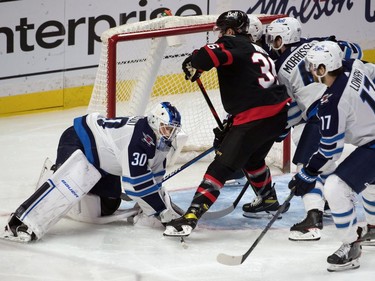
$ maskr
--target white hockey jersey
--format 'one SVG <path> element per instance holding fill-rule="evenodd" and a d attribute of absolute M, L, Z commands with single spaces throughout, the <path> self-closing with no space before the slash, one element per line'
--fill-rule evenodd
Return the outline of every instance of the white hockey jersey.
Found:
<path fill-rule="evenodd" d="M 370 77 L 366 75 L 365 71 L 357 67 L 353 66 L 350 72 L 346 72 L 337 77 L 335 81 L 331 87 L 327 88 L 319 103 L 317 113 L 321 127 L 321 138 L 318 151 L 311 157 L 307 166 L 310 169 L 314 171 L 324 171 L 324 167 L 328 161 L 335 161 L 341 157 L 345 142 L 357 146 L 367 146 L 375 148 L 375 85 Z"/>
<path fill-rule="evenodd" d="M 156 138 L 155 134 L 149 125 L 146 117 L 126 117 L 110 119 L 105 118 L 97 113 L 94 113 L 74 119 L 74 128 L 78 135 L 84 147 L 84 152 L 88 160 L 104 174 L 108 173 L 114 175 L 121 176 L 122 188 L 128 195 L 139 203 L 146 214 L 152 214 L 165 208 L 164 201 L 159 194 L 162 178 L 165 173 L 167 151 L 161 151 L 156 148 Z"/>
<path fill-rule="evenodd" d="M 301 114 L 301 110 L 296 102 L 296 94 L 301 88 L 314 82 L 312 75 L 305 69 L 305 59 L 307 52 L 317 43 L 328 39 L 326 38 L 310 38 L 308 39 L 302 38 L 301 41 L 293 45 L 280 55 L 276 62 L 276 70 L 280 84 L 284 84 L 287 88 L 288 93 L 292 100 L 288 113 L 288 127 L 292 127 L 300 122 L 302 118 Z M 362 53 L 361 49 L 358 45 L 344 41 L 337 41 L 344 54 L 344 59 L 359 59 L 362 57 Z M 320 99 L 320 96 L 316 97 Z"/>
<path fill-rule="evenodd" d="M 318 102 L 328 87 L 325 84 L 312 82 L 312 83 L 302 87 L 294 94 L 295 102 L 301 112 L 301 117 L 306 121 L 311 117 L 315 115 L 317 110 Z M 375 64 L 362 62 L 361 60 L 355 59 L 348 60 L 343 60 L 343 67 L 344 71 L 348 76 L 353 68 L 358 68 L 362 70 L 369 78 L 375 82 Z"/>

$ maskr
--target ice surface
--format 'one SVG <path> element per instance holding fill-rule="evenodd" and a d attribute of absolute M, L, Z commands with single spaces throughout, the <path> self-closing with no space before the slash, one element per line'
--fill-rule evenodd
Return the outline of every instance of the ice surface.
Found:
<path fill-rule="evenodd" d="M 321 240 L 316 242 L 293 242 L 288 240 L 289 227 L 304 218 L 304 211 L 300 198 L 293 198 L 291 207 L 281 220 L 277 220 L 248 258 L 242 265 L 230 267 L 217 263 L 216 256 L 220 253 L 239 255 L 245 253 L 257 238 L 268 222 L 266 219 L 259 220 L 242 217 L 241 206 L 254 196 L 250 188 L 235 211 L 228 216 L 215 220 L 201 220 L 196 230 L 186 239 L 187 249 L 183 247 L 178 239 L 163 236 L 161 228 L 136 227 L 124 222 L 118 222 L 106 225 L 95 225 L 75 222 L 67 219 L 60 220 L 43 239 L 35 243 L 21 244 L 0 240 L 0 280 L 9 281 L 80 280 L 173 281 L 236 281 L 249 280 L 260 281 L 309 280 L 316 281 L 341 280 L 374 280 L 375 247 L 364 247 L 359 269 L 345 272 L 327 273 L 326 257 L 335 251 L 342 243 L 335 238 L 335 231 L 331 219 L 325 219 Z M 47 156 L 54 160 L 56 155 L 56 149 L 59 138 L 64 129 L 72 124 L 72 118 L 86 113 L 84 108 L 77 109 L 0 118 L 0 145 L 1 149 L 0 170 L 0 227 L 5 226 L 8 217 L 34 190 L 43 162 Z M 174 201 L 184 209 L 188 206 L 207 165 L 205 162 L 193 165 L 166 182 Z M 232 203 L 240 191 L 241 186 L 225 187 L 212 210 L 226 208 Z M 273 176 L 280 201 L 288 196 L 287 183 L 292 175 Z M 358 211 L 362 225 L 364 219 L 359 205 Z"/>

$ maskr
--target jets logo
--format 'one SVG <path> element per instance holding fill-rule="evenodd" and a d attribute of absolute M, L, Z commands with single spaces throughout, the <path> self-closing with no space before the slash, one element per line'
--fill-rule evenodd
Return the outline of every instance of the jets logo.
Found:
<path fill-rule="evenodd" d="M 143 133 L 142 132 L 143 136 L 143 137 L 142 141 L 146 143 L 149 147 L 154 146 L 155 146 L 155 144 L 152 137 L 150 135 Z"/>
<path fill-rule="evenodd" d="M 323 95 L 320 101 L 321 105 L 322 104 L 328 103 L 329 99 L 332 95 L 333 94 L 326 94 L 324 95 Z"/>

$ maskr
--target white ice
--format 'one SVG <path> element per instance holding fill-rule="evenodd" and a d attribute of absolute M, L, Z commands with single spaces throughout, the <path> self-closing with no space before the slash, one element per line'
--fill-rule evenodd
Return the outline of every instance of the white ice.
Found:
<path fill-rule="evenodd" d="M 241 213 L 241 206 L 254 196 L 250 189 L 233 213 L 225 217 L 212 221 L 202 219 L 197 228 L 186 240 L 187 248 L 183 247 L 178 239 L 163 237 L 163 229 L 132 226 L 124 221 L 105 225 L 86 224 L 63 219 L 56 225 L 39 241 L 27 245 L 0 240 L 0 280 L 8 281 L 43 280 L 77 280 L 176 281 L 216 281 L 243 280 L 266 281 L 305 280 L 334 281 L 374 280 L 375 247 L 364 247 L 360 261 L 361 267 L 356 270 L 332 273 L 327 272 L 326 257 L 336 251 L 341 244 L 335 236 L 335 230 L 331 219 L 325 219 L 321 240 L 314 242 L 293 242 L 288 240 L 289 228 L 304 217 L 304 210 L 300 198 L 293 198 L 291 207 L 281 220 L 276 221 L 244 263 L 239 266 L 227 266 L 217 263 L 216 256 L 220 253 L 239 255 L 245 253 L 255 241 L 269 221 L 265 219 L 259 220 L 244 218 Z M 84 108 L 0 118 L 0 147 L 1 151 L 0 168 L 0 228 L 4 227 L 9 215 L 25 200 L 33 193 L 43 163 L 46 157 L 55 160 L 57 143 L 63 130 L 72 124 L 72 118 L 86 113 Z M 191 166 L 166 182 L 167 187 L 172 191 L 172 199 L 184 209 L 189 205 L 196 187 L 205 171 L 207 162 Z M 242 187 L 225 187 L 213 209 L 220 209 L 230 206 Z M 287 183 L 291 174 L 274 176 L 280 201 L 284 201 L 288 194 Z M 358 208 L 361 224 L 364 224 L 362 210 L 359 203 Z"/>

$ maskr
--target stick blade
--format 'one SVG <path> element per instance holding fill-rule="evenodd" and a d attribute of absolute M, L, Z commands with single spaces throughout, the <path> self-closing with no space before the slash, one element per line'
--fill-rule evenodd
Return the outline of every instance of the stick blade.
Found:
<path fill-rule="evenodd" d="M 217 219 L 225 216 L 233 211 L 234 211 L 235 207 L 233 205 L 225 209 L 217 211 L 213 211 L 211 212 L 209 211 L 203 214 L 205 215 L 201 216 L 204 217 L 206 219 Z"/>
<path fill-rule="evenodd" d="M 223 253 L 219 253 L 221 254 L 218 254 L 217 259 L 218 262 L 225 265 L 232 266 L 241 265 L 243 261 L 243 256 L 236 256 L 228 255 Z"/>

